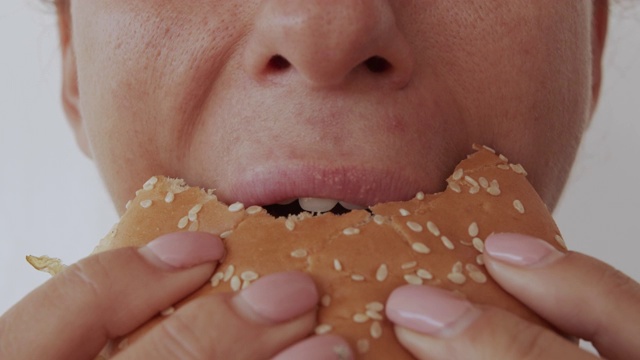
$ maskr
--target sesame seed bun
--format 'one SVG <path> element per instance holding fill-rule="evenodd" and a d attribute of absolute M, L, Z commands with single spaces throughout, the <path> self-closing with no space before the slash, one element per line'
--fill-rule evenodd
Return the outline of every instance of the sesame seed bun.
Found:
<path fill-rule="evenodd" d="M 191 299 L 207 293 L 237 291 L 261 276 L 280 271 L 298 270 L 309 273 L 315 281 L 322 297 L 319 309 L 317 333 L 331 332 L 344 336 L 361 359 L 412 359 L 411 355 L 398 344 L 390 322 L 384 317 L 384 305 L 390 293 L 396 288 L 407 283 L 431 285 L 454 291 L 476 303 L 498 306 L 532 322 L 549 327 L 547 323 L 499 287 L 489 276 L 482 263 L 483 240 L 492 232 L 517 232 L 545 239 L 556 248 L 566 251 L 561 236 L 545 205 L 526 179 L 524 169 L 486 147 L 476 147 L 477 151 L 459 164 L 447 181 L 447 190 L 430 196 L 419 193 L 411 201 L 380 204 L 365 210 L 355 210 L 342 215 L 325 214 L 317 216 L 305 213 L 287 218 L 274 218 L 259 206 L 245 207 L 240 203 L 227 205 L 217 201 L 214 192 L 187 186 L 180 180 L 158 177 L 149 180 L 130 203 L 120 222 L 96 248 L 97 252 L 125 246 L 141 246 L 164 234 L 179 231 L 204 231 L 219 235 L 225 243 L 227 254 L 210 282 L 189 298 L 164 312 L 135 332 L 113 343 L 103 355 L 107 357 L 116 353 Z"/>

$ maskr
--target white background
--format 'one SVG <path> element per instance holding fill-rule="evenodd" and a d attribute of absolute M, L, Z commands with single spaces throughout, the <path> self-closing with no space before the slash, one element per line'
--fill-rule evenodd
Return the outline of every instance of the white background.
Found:
<path fill-rule="evenodd" d="M 26 254 L 42 254 L 55 255 L 70 263 L 86 255 L 117 219 L 114 211 L 92 163 L 77 149 L 70 130 L 64 119 L 59 99 L 60 67 L 54 15 L 36 0 L 4 1 L 0 2 L 0 314 L 49 276 L 32 270 L 24 260 Z M 640 6 L 623 9 L 613 6 L 605 64 L 605 78 L 600 106 L 584 142 L 566 192 L 555 214 L 557 220 L 567 242 L 572 249 L 588 253 L 608 262 L 635 278 L 640 280 L 640 163 L 637 159 L 640 143 Z"/>

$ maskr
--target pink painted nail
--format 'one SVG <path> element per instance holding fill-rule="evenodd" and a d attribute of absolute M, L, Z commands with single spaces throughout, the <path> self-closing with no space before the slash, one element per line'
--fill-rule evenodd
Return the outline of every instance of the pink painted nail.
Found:
<path fill-rule="evenodd" d="M 490 256 L 498 260 L 515 265 L 528 267 L 537 266 L 543 266 L 565 255 L 548 243 L 540 239 L 526 235 L 511 233 L 499 233 L 490 235 L 485 241 L 485 253 Z"/>
<path fill-rule="evenodd" d="M 240 292 L 239 297 L 243 303 L 249 306 L 252 311 L 269 322 L 277 323 L 289 320 L 299 316 L 315 308 L 318 302 L 318 292 L 315 284 L 309 276 L 300 272 L 283 272 L 268 275 L 259 279 Z"/>
<path fill-rule="evenodd" d="M 441 336 L 445 337 L 457 334 L 469 325 L 481 313 L 470 302 L 445 290 L 428 286 L 406 285 L 393 291 L 387 302 L 386 314 L 389 319 L 396 324 L 424 334 Z"/>
<path fill-rule="evenodd" d="M 301 359 L 310 360 L 346 360 L 353 359 L 353 354 L 347 342 L 337 335 L 322 335 L 312 337 L 302 341 L 290 347 L 274 357 L 272 360 L 297 360 Z"/>
<path fill-rule="evenodd" d="M 203 232 L 179 232 L 161 236 L 139 249 L 139 252 L 150 262 L 157 266 L 175 268 L 186 268 L 205 263 L 219 261 L 224 255 L 225 251 L 223 243 L 217 236 Z"/>

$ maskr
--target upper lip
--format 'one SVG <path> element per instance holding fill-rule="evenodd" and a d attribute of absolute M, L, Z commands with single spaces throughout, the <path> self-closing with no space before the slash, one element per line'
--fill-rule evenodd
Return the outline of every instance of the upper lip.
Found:
<path fill-rule="evenodd" d="M 421 190 L 418 179 L 411 176 L 401 169 L 360 166 L 318 166 L 306 164 L 283 164 L 258 166 L 243 172 L 243 174 L 234 176 L 233 182 L 226 187 L 219 188 L 217 192 L 219 198 L 226 202 L 240 202 L 246 205 L 270 205 L 294 198 L 309 197 L 333 199 L 363 206 L 369 206 L 384 202 L 408 200 Z"/>

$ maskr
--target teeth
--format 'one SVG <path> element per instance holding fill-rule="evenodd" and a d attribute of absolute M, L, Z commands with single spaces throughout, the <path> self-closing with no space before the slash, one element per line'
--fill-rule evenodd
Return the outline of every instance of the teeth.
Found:
<path fill-rule="evenodd" d="M 324 212 L 329 211 L 338 204 L 337 200 L 317 198 L 299 198 L 299 204 L 301 208 L 307 211 L 314 212 Z"/>
<path fill-rule="evenodd" d="M 351 210 L 361 210 L 366 208 L 366 207 L 355 204 L 339 201 L 340 205 L 346 209 Z"/>

